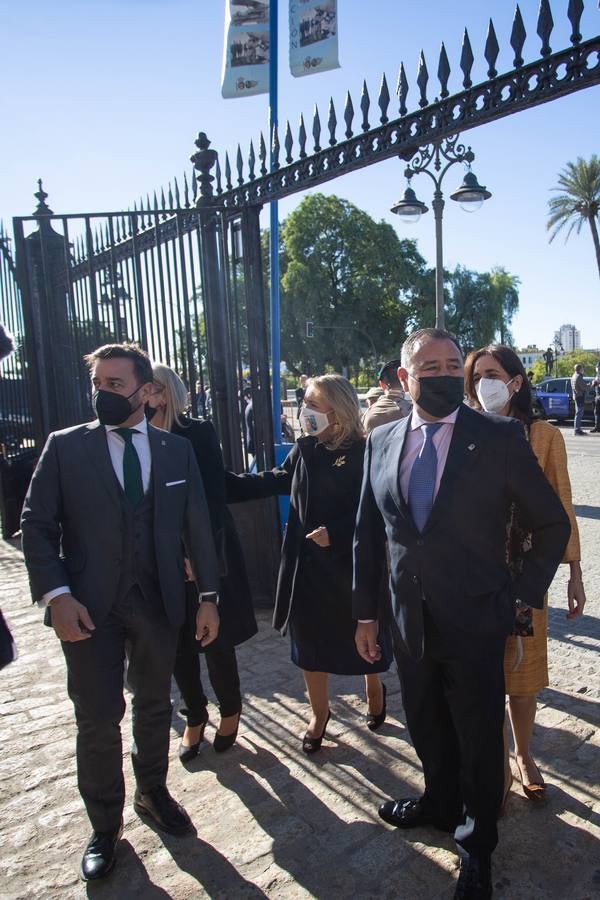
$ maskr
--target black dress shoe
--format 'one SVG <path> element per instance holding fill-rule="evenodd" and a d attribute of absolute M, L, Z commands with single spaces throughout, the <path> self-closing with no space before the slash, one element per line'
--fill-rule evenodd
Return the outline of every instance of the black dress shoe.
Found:
<path fill-rule="evenodd" d="M 479 857 L 469 856 L 461 858 L 459 878 L 453 900 L 489 900 L 492 896 L 493 891 L 491 877 L 491 857 Z"/>
<path fill-rule="evenodd" d="M 378 814 L 385 822 L 396 827 L 406 829 L 425 826 L 432 826 L 442 831 L 454 832 L 457 823 L 435 819 L 424 809 L 419 799 L 406 799 L 385 801 L 379 808 Z"/>
<path fill-rule="evenodd" d="M 193 828 L 191 820 L 183 807 L 172 798 L 165 786 L 159 786 L 147 792 L 143 793 L 136 789 L 134 800 L 134 809 L 140 816 L 148 818 L 160 829 L 174 835 L 180 835 L 188 832 Z"/>
<path fill-rule="evenodd" d="M 236 740 L 240 723 L 241 713 L 238 713 L 238 721 L 234 731 L 228 735 L 222 735 L 216 732 L 213 741 L 213 747 L 216 752 L 223 752 L 232 747 Z"/>
<path fill-rule="evenodd" d="M 123 829 L 122 823 L 117 830 L 105 832 L 98 832 L 94 831 L 86 847 L 82 860 L 80 870 L 80 876 L 83 881 L 97 880 L 107 876 L 114 866 L 116 845 L 121 837 Z"/>
<path fill-rule="evenodd" d="M 386 700 L 387 692 L 386 685 L 382 683 L 383 703 L 381 713 L 375 714 L 369 712 L 366 717 L 366 723 L 368 728 L 372 731 L 376 731 L 384 722 L 386 718 Z"/>
<path fill-rule="evenodd" d="M 305 733 L 302 740 L 302 748 L 305 753 L 309 755 L 316 753 L 317 751 L 321 749 L 322 741 L 325 735 L 327 725 L 331 716 L 331 712 L 328 710 L 328 715 L 320 737 L 312 737 Z"/>

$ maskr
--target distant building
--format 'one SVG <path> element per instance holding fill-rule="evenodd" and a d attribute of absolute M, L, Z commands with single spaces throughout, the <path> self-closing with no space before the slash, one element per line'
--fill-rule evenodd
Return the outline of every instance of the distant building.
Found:
<path fill-rule="evenodd" d="M 532 368 L 534 363 L 543 356 L 544 351 L 539 349 L 536 345 L 528 345 L 527 347 L 515 350 L 517 353 L 527 371 Z"/>
<path fill-rule="evenodd" d="M 581 335 L 579 330 L 572 324 L 566 324 L 561 326 L 559 330 L 555 333 L 554 344 L 561 349 L 561 352 L 568 353 L 581 349 Z"/>

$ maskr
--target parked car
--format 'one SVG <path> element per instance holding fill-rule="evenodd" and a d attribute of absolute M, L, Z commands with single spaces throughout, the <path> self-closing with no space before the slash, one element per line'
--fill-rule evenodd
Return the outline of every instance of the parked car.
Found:
<path fill-rule="evenodd" d="M 575 412 L 575 405 L 572 394 L 570 377 L 560 377 L 558 378 L 546 378 L 538 384 L 532 386 L 532 393 L 534 412 L 538 418 L 555 420 L 559 422 L 574 418 Z M 585 399 L 584 418 L 593 418 L 594 402 L 594 390 L 591 386 L 592 377 L 584 377 L 587 385 Z"/>

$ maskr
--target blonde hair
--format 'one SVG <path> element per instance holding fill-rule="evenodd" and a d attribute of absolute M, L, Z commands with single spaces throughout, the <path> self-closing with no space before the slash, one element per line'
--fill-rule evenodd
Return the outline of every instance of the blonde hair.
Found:
<path fill-rule="evenodd" d="M 152 363 L 153 383 L 164 391 L 166 400 L 163 426 L 164 430 L 170 431 L 174 422 L 182 426 L 180 415 L 186 412 L 189 407 L 188 391 L 182 379 L 167 365 L 160 363 Z"/>
<path fill-rule="evenodd" d="M 362 424 L 357 393 L 355 389 L 349 381 L 339 374 L 332 373 L 309 378 L 308 385 L 313 385 L 319 396 L 328 404 L 335 414 L 336 419 L 333 438 L 325 445 L 330 449 L 335 450 L 349 446 L 355 441 L 363 438 L 365 433 Z"/>

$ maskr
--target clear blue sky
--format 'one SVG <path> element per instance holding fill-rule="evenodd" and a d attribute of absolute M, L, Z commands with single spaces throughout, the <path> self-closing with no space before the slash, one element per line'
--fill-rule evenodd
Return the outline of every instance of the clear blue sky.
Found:
<path fill-rule="evenodd" d="M 42 177 L 54 212 L 119 210 L 190 167 L 188 161 L 198 130 L 206 131 L 216 149 L 234 154 L 239 140 L 244 151 L 267 123 L 267 96 L 224 101 L 219 94 L 225 4 L 219 0 L 34 0 L 18 3 L 5 0 L 0 6 L 0 57 L 3 71 L 2 136 L 0 143 L 0 216 L 8 226 L 13 215 L 33 212 L 37 177 Z M 593 88 L 465 134 L 477 157 L 473 169 L 494 196 L 478 213 L 469 215 L 449 200 L 445 216 L 445 265 L 451 268 L 458 263 L 481 272 L 499 264 L 521 278 L 521 304 L 512 328 L 518 343 L 546 346 L 562 323 L 572 323 L 581 330 L 584 347 L 600 347 L 600 285 L 589 232 L 548 245 L 545 226 L 548 197 L 565 162 L 599 152 L 600 89 Z M 324 124 L 331 95 L 341 123 L 346 90 L 350 90 L 357 112 L 363 77 L 375 102 L 383 70 L 393 93 L 399 64 L 403 59 L 410 84 L 409 109 L 417 105 L 415 79 L 419 50 L 424 49 L 433 86 L 441 40 L 445 42 L 451 66 L 451 94 L 460 87 L 459 57 L 463 28 L 468 27 L 475 56 L 474 82 L 486 79 L 483 55 L 488 19 L 492 15 L 501 48 L 498 71 L 511 69 L 512 53 L 508 44 L 514 7 L 510 0 L 431 0 L 427 2 L 339 0 L 340 70 L 295 80 L 287 70 L 287 2 L 280 1 L 280 122 L 288 117 L 295 129 L 301 112 L 309 124 L 316 101 Z M 411 234 L 431 266 L 434 261 L 434 224 L 431 212 L 409 231 L 388 209 L 404 190 L 401 161 L 390 160 L 329 183 L 322 189 L 349 199 L 376 218 L 391 222 L 400 235 Z M 535 33 L 538 0 L 520 0 L 528 37 L 524 53 L 526 62 L 538 57 L 540 43 Z M 569 33 L 565 0 L 551 0 L 556 24 L 551 43 L 555 50 L 567 45 Z M 600 30 L 600 13 L 596 0 L 587 0 L 581 29 L 586 39 Z M 432 195 L 429 180 L 423 175 L 412 184 L 428 205 Z M 443 182 L 448 195 L 461 180 L 462 169 L 456 165 Z M 280 204 L 282 218 L 299 202 L 299 195 Z"/>

